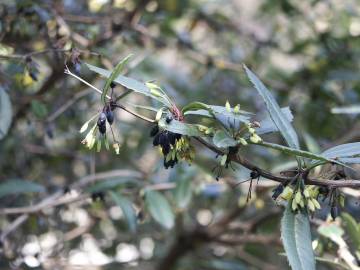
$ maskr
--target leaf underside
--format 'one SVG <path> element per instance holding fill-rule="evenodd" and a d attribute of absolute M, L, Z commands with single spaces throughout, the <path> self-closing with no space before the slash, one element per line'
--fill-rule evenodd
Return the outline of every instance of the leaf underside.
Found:
<path fill-rule="evenodd" d="M 312 247 L 311 235 L 309 219 L 307 214 L 299 212 L 295 214 L 291 209 L 291 204 L 288 204 L 284 212 L 281 222 L 281 236 L 286 254 L 290 265 L 293 270 L 315 270 L 315 259 Z"/>

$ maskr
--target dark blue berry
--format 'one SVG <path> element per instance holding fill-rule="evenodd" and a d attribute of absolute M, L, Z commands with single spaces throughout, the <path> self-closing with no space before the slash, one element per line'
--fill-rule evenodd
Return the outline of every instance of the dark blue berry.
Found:
<path fill-rule="evenodd" d="M 74 72 L 76 75 L 80 75 L 81 70 L 81 66 L 79 62 L 76 62 L 74 65 Z"/>
<path fill-rule="evenodd" d="M 106 111 L 106 117 L 109 124 L 112 125 L 112 124 L 114 120 L 114 114 L 111 110 L 107 110 L 109 111 Z"/>
<path fill-rule="evenodd" d="M 159 129 L 158 125 L 156 125 L 151 129 L 150 136 L 152 137 L 156 135 L 157 133 L 158 135 Z"/>

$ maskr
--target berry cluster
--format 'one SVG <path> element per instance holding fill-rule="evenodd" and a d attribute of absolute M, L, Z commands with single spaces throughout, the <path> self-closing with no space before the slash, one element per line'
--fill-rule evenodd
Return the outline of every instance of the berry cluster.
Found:
<path fill-rule="evenodd" d="M 101 134 L 105 134 L 106 132 L 106 120 L 111 126 L 114 120 L 114 114 L 110 107 L 111 106 L 107 106 L 100 114 L 97 123 L 97 125 Z"/>
<path fill-rule="evenodd" d="M 171 155 L 169 159 L 168 157 L 169 157 L 170 150 L 175 147 L 176 147 L 176 142 L 180 140 L 182 136 L 183 135 L 164 130 L 160 131 L 158 125 L 157 125 L 152 128 L 151 133 L 150 132 L 151 137 L 154 137 L 153 144 L 155 146 L 160 146 L 163 154 L 164 156 L 164 166 L 167 170 L 169 167 L 173 168 L 174 166 L 178 161 L 178 159 L 176 155 Z"/>

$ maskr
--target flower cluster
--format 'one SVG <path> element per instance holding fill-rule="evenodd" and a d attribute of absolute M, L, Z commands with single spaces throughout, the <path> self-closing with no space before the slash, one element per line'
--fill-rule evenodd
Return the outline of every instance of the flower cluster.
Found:
<path fill-rule="evenodd" d="M 319 195 L 319 191 L 318 187 L 309 185 L 305 187 L 303 191 L 299 190 L 298 188 L 295 192 L 291 187 L 287 186 L 285 187 L 279 197 L 281 201 L 282 200 L 288 201 L 291 205 L 293 211 L 294 211 L 307 208 L 308 209 L 312 212 L 313 212 L 317 209 L 321 209 L 321 207 L 317 199 L 318 195 Z"/>

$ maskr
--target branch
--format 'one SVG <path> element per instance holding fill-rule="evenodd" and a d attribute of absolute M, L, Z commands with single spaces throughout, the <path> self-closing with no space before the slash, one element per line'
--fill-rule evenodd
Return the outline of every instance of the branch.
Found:
<path fill-rule="evenodd" d="M 45 50 L 30 52 L 31 53 L 21 54 L 16 54 L 8 55 L 0 54 L 0 59 L 11 60 L 18 60 L 16 59 L 24 60 L 29 57 L 35 56 L 38 55 L 45 54 L 53 52 L 59 52 L 63 53 L 71 51 L 70 49 L 43 49 Z"/>
<path fill-rule="evenodd" d="M 232 161 L 241 165 L 252 171 L 258 171 L 259 175 L 263 177 L 283 184 L 287 184 L 294 179 L 290 177 L 286 177 L 275 175 L 255 165 L 249 161 L 239 155 L 235 154 L 236 155 L 229 155 L 229 157 Z M 360 188 L 360 180 L 339 180 L 323 179 L 311 178 L 307 177 L 304 179 L 306 184 L 321 186 L 327 186 L 333 188 L 347 187 L 354 188 Z M 222 150 L 211 144 L 199 137 L 193 137 L 198 141 L 205 146 L 214 152 L 220 155 L 228 154 Z M 115 104 L 114 106 L 120 108 L 138 118 L 151 123 L 154 123 L 155 121 L 139 114 L 129 109 L 124 106 L 119 104 Z M 71 72 L 66 65 L 65 73 L 70 75 L 84 83 L 100 94 L 102 94 L 102 91 Z M 112 97 L 106 96 L 107 99 L 111 100 Z"/>
<path fill-rule="evenodd" d="M 233 246 L 235 245 L 254 244 L 258 244 L 265 245 L 274 244 L 280 246 L 282 245 L 279 237 L 275 235 L 263 235 L 249 234 L 246 234 L 242 235 L 225 235 L 215 240 L 216 243 L 220 243 L 220 244 Z"/>
<path fill-rule="evenodd" d="M 233 155 L 228 157 L 234 162 L 239 164 L 252 171 L 257 171 L 262 177 L 278 182 L 285 184 L 289 183 L 293 179 L 290 177 L 286 177 L 275 175 L 267 171 L 260 168 L 244 158 L 238 155 Z M 355 188 L 360 188 L 360 180 L 353 180 L 355 179 L 347 180 L 338 180 L 324 179 L 310 178 L 310 177 L 305 180 L 306 185 L 307 184 L 321 186 L 326 186 L 334 188 L 346 187 Z M 201 138 L 194 138 L 202 144 L 217 154 L 221 155 L 228 154 L 223 151 L 215 146 L 207 142 Z"/>
<path fill-rule="evenodd" d="M 63 191 L 59 191 L 47 197 L 35 205 L 23 207 L 0 208 L 0 215 L 29 214 L 40 212 L 46 209 L 52 208 L 58 206 L 74 203 L 74 202 L 86 200 L 89 196 L 85 194 L 82 194 L 74 196 L 68 196 L 64 195 Z M 84 177 L 77 181 L 68 188 L 73 189 L 80 189 L 85 187 L 99 180 L 117 177 L 121 177 L 142 178 L 142 174 L 134 171 L 128 170 L 115 170 L 89 175 Z"/>

